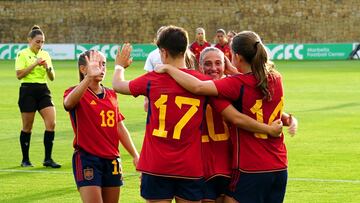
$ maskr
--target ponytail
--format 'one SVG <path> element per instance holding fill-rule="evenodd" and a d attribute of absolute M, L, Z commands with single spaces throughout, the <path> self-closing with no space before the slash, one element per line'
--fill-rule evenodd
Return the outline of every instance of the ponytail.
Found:
<path fill-rule="evenodd" d="M 32 39 L 38 35 L 42 35 L 43 36 L 44 34 L 42 30 L 41 31 L 40 26 L 36 25 L 34 25 L 31 29 L 29 33 L 28 34 L 28 38 L 31 38 Z"/>
<path fill-rule="evenodd" d="M 259 87 L 266 100 L 270 101 L 272 98 L 272 92 L 269 91 L 268 84 L 268 80 L 267 76 L 268 76 L 267 66 L 268 58 L 267 53 L 264 46 L 261 42 L 257 41 L 256 41 L 254 45 L 255 50 L 256 52 L 251 62 L 251 68 L 254 75 L 257 80 L 257 87 Z"/>
<path fill-rule="evenodd" d="M 257 81 L 257 86 L 261 91 L 263 95 L 263 99 L 269 101 L 272 99 L 273 91 L 269 89 L 269 79 L 274 78 L 276 72 L 274 65 L 268 58 L 268 54 L 259 36 L 255 32 L 249 31 L 243 31 L 236 35 L 233 39 L 232 44 L 232 48 L 233 52 L 242 56 L 246 62 L 251 65 L 251 69 Z"/>

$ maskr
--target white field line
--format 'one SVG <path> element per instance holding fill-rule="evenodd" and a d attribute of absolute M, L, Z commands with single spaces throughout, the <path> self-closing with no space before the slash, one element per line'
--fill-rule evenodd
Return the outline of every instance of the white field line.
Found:
<path fill-rule="evenodd" d="M 313 182 L 320 182 L 339 183 L 349 183 L 360 184 L 360 180 L 352 180 L 332 179 L 327 179 L 309 178 L 288 178 L 288 181 L 294 181 Z M 0 169 L 0 173 L 38 173 L 57 174 L 71 174 L 72 176 L 72 172 L 66 171 L 59 171 L 51 170 L 53 171 L 45 170 L 27 170 L 7 169 Z M 124 177 L 134 176 L 138 176 L 141 174 L 132 172 L 130 173 L 123 173 Z"/>

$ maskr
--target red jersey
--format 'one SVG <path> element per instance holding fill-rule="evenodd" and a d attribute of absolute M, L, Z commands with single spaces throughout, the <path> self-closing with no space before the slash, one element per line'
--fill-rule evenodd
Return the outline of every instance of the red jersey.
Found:
<path fill-rule="evenodd" d="M 211 45 L 210 43 L 206 42 L 205 42 L 201 45 L 196 41 L 194 42 L 190 45 L 190 49 L 193 53 L 195 56 L 198 63 L 199 63 L 199 59 L 201 51 L 207 47 L 210 47 Z"/>
<path fill-rule="evenodd" d="M 206 114 L 204 121 L 206 125 L 203 125 L 202 140 L 202 153 L 203 159 L 204 175 L 206 179 L 210 179 L 217 176 L 221 176 L 230 177 L 231 173 L 231 164 L 232 156 L 230 136 L 229 129 L 227 123 L 223 120 L 222 116 L 219 112 L 226 108 L 230 103 L 225 100 L 224 101 L 221 109 L 214 110 L 210 105 L 207 105 Z M 210 101 L 211 106 L 217 106 L 212 103 Z"/>
<path fill-rule="evenodd" d="M 205 98 L 204 96 L 196 96 L 187 91 L 180 86 L 167 74 L 159 74 L 154 72 L 150 72 L 131 81 L 129 85 L 132 96 L 144 95 L 149 98 L 149 106 L 148 110 L 146 130 L 137 170 L 154 175 L 174 177 L 191 178 L 200 178 L 204 176 L 203 171 L 201 153 L 201 124 L 203 119 Z M 200 79 L 206 79 L 208 77 L 194 70 L 180 69 Z"/>
<path fill-rule="evenodd" d="M 214 82 L 217 88 L 219 95 L 233 101 L 233 105 L 241 112 L 255 119 L 260 122 L 266 123 L 270 123 L 275 120 L 280 118 L 283 110 L 283 91 L 281 77 L 280 75 L 276 76 L 272 79 L 269 76 L 269 89 L 273 94 L 271 101 L 263 100 L 263 96 L 261 92 L 256 86 L 256 80 L 253 74 L 240 74 L 215 81 Z M 238 132 L 231 135 L 233 146 L 233 168 L 241 170 L 245 172 L 263 172 L 283 170 L 287 169 L 287 153 L 283 135 L 279 138 L 274 138 L 264 134 L 252 133 L 242 129 L 237 129 Z"/>
<path fill-rule="evenodd" d="M 73 145 L 76 150 L 80 149 L 99 157 L 109 159 L 113 159 L 119 156 L 119 140 L 118 123 L 124 119 L 123 115 L 119 112 L 116 93 L 112 90 L 104 87 L 104 94 L 102 99 L 100 98 L 88 88 L 74 109 L 70 110 L 69 113 L 72 125 L 75 135 Z M 75 87 L 71 87 L 65 91 L 64 98 L 72 91 Z"/>
<path fill-rule="evenodd" d="M 223 46 L 219 44 L 216 44 L 215 47 L 221 50 L 227 58 L 231 61 L 232 59 L 231 49 L 228 43 L 224 45 Z"/>

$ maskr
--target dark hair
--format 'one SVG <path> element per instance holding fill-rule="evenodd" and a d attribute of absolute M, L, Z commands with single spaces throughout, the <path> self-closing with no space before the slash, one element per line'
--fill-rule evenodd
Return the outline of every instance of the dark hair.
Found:
<path fill-rule="evenodd" d="M 28 38 L 31 38 L 32 39 L 38 35 L 40 35 L 44 36 L 44 33 L 43 32 L 38 25 L 34 25 L 31 29 L 29 33 L 28 34 Z"/>
<path fill-rule="evenodd" d="M 274 64 L 268 59 L 268 54 L 259 36 L 255 32 L 249 31 L 243 31 L 236 35 L 233 39 L 232 44 L 232 48 L 233 52 L 241 56 L 245 59 L 247 63 L 251 64 L 251 68 L 252 72 L 257 80 L 257 87 L 259 87 L 264 96 L 264 100 L 265 99 L 269 101 L 272 99 L 272 91 L 269 90 L 268 83 L 268 76 L 273 77 L 276 73 Z"/>
<path fill-rule="evenodd" d="M 167 50 L 168 51 L 170 56 L 175 58 L 179 56 L 184 56 L 186 50 L 188 46 L 188 35 L 187 31 L 180 27 L 178 27 L 170 25 L 171 26 L 166 26 L 160 33 L 158 36 L 156 43 L 159 48 L 163 48 Z"/>
<path fill-rule="evenodd" d="M 83 73 L 80 70 L 80 66 L 82 65 L 86 66 L 87 64 L 85 56 L 90 57 L 90 53 L 94 51 L 95 50 L 88 50 L 80 54 L 78 61 L 79 75 L 79 81 L 81 82 L 84 78 L 85 77 Z"/>

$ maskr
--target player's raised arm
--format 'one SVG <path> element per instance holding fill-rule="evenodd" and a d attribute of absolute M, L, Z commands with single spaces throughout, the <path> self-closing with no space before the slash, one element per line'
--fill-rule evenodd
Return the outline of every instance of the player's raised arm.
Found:
<path fill-rule="evenodd" d="M 98 52 L 92 51 L 91 50 L 89 58 L 85 54 L 85 60 L 83 64 L 83 62 L 79 62 L 79 70 L 82 74 L 83 72 L 84 77 L 80 83 L 64 98 L 63 104 L 66 111 L 73 109 L 76 106 L 87 89 L 93 80 L 97 77 L 101 76 L 102 72 L 99 68 L 99 63 L 100 55 Z"/>
<path fill-rule="evenodd" d="M 122 49 L 118 48 L 118 50 L 115 61 L 115 68 L 112 83 L 113 88 L 117 93 L 126 94 L 128 95 L 131 94 L 129 87 L 129 81 L 127 81 L 126 82 L 124 73 L 126 68 L 132 63 L 132 59 L 130 58 L 130 54 L 132 50 L 132 47 L 130 43 L 125 43 L 122 47 Z"/>
<path fill-rule="evenodd" d="M 217 96 L 218 94 L 216 87 L 212 81 L 202 81 L 193 76 L 182 71 L 177 68 L 170 65 L 157 65 L 155 69 L 156 72 L 161 73 L 168 73 L 172 78 L 176 80 L 177 83 L 190 92 L 194 94 L 199 95 Z"/>

